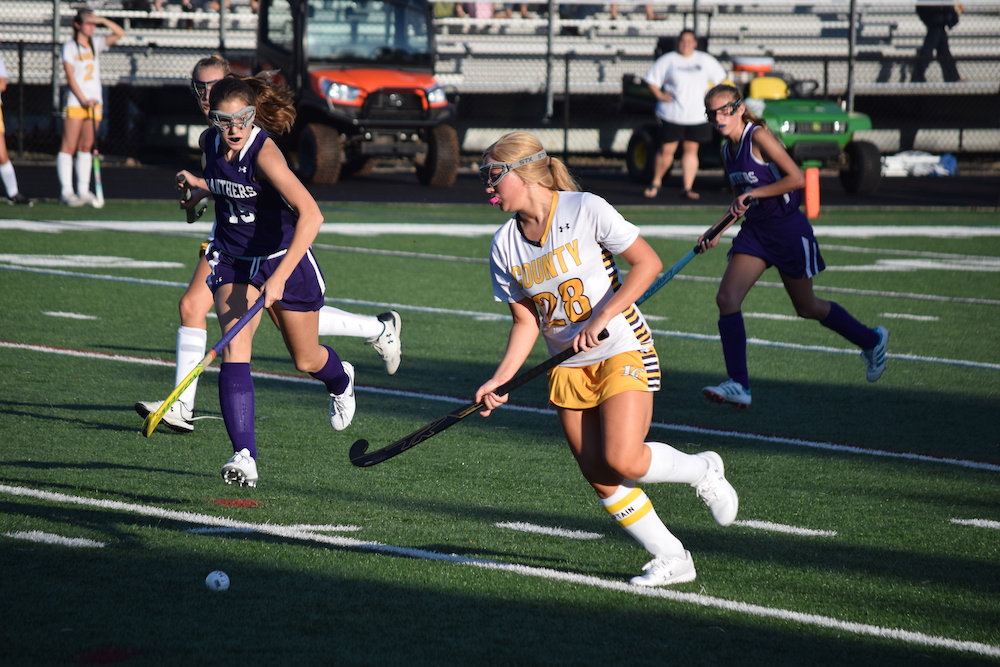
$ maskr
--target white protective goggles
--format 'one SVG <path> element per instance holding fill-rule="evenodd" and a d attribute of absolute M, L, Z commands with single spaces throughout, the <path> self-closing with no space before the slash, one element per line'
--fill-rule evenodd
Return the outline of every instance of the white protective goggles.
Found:
<path fill-rule="evenodd" d="M 209 119 L 220 132 L 228 131 L 232 128 L 242 130 L 252 124 L 256 114 L 254 106 L 247 106 L 232 114 L 228 114 L 214 109 L 209 112 Z"/>
<path fill-rule="evenodd" d="M 484 186 L 489 187 L 495 187 L 510 171 L 547 157 L 547 153 L 544 150 L 530 156 L 511 162 L 491 162 L 483 164 L 479 169 L 480 178 Z M 492 171 L 496 169 L 500 169 L 497 174 Z"/>

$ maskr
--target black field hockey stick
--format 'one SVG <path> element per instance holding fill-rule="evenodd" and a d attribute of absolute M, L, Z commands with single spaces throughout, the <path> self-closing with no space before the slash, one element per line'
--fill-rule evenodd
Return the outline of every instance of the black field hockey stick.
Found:
<path fill-rule="evenodd" d="M 150 436 L 171 406 L 180 396 L 204 371 L 242 329 L 263 308 L 265 297 L 262 293 L 250 308 L 221 339 L 173 390 L 156 411 L 147 415 L 143 423 L 142 434 L 146 437 Z"/>
<path fill-rule="evenodd" d="M 204 213 L 208 205 L 202 202 L 200 206 L 195 206 L 186 209 L 186 219 L 189 224 L 193 223 L 199 219 Z M 183 188 L 182 198 L 186 203 L 191 197 L 191 189 L 187 185 L 186 178 L 183 174 L 177 176 L 176 179 L 178 186 Z"/>
<path fill-rule="evenodd" d="M 358 440 L 352 446 L 349 453 L 351 463 L 359 467 L 369 467 L 390 459 L 430 438 L 484 407 L 484 403 L 479 401 L 469 403 L 455 410 L 399 440 L 383 448 L 368 452 L 369 444 L 367 440 Z M 564 362 L 575 354 L 572 348 L 568 348 L 539 365 L 519 375 L 494 390 L 497 395 L 504 395 Z M 650 297 L 671 279 L 698 253 L 703 252 L 703 246 L 700 242 L 680 260 L 658 278 L 634 304 L 639 305 Z M 709 229 L 704 236 L 705 241 L 712 240 L 727 227 L 739 218 L 728 212 L 724 217 Z M 609 335 L 605 329 L 598 338 L 603 340 Z"/>
<path fill-rule="evenodd" d="M 475 401 L 462 406 L 399 440 L 383 448 L 368 453 L 369 444 L 367 440 L 358 440 L 352 446 L 349 454 L 351 463 L 359 467 L 369 467 L 391 458 L 415 446 L 441 432 L 475 412 L 482 410 L 485 406 L 483 401 Z M 532 368 L 520 374 L 492 391 L 498 395 L 504 395 L 557 366 L 577 353 L 570 347 Z M 607 338 L 609 334 L 606 329 L 597 336 L 601 340 Z"/>

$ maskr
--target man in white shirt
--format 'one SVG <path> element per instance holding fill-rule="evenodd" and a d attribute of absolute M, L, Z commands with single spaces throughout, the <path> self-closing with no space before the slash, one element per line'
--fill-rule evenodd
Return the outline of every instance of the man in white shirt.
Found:
<path fill-rule="evenodd" d="M 706 121 L 704 109 L 704 96 L 711 87 L 727 79 L 726 71 L 714 57 L 705 52 L 696 50 L 697 38 L 693 31 L 684 29 L 679 36 L 676 49 L 658 58 L 646 74 L 644 80 L 658 101 L 656 111 L 660 127 L 659 134 L 660 149 L 656 156 L 653 179 L 643 194 L 648 198 L 656 198 L 662 185 L 662 179 L 671 167 L 679 144 L 684 147 L 681 160 L 683 189 L 682 196 L 695 201 L 700 196 L 692 189 L 699 165 L 698 151 L 700 143 L 712 140 L 712 128 Z"/>

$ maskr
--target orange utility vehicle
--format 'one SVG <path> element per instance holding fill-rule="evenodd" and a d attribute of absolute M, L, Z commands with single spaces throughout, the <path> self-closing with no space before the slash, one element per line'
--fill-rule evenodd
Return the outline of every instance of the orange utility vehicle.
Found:
<path fill-rule="evenodd" d="M 306 182 L 330 184 L 350 175 L 363 175 L 371 170 L 374 158 L 407 158 L 414 163 L 419 182 L 434 187 L 449 187 L 454 183 L 459 163 L 459 141 L 450 122 L 457 112 L 434 76 L 434 36 L 430 6 L 427 0 L 260 0 L 255 70 L 277 70 L 276 79 L 284 82 L 295 91 L 298 116 L 289 148 L 296 151 L 299 175 Z"/>

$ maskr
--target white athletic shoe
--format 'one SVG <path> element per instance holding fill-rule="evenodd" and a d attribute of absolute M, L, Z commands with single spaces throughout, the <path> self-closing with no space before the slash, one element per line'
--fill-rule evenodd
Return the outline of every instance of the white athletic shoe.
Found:
<path fill-rule="evenodd" d="M 353 365 L 348 362 L 342 361 L 343 368 L 349 379 L 349 383 L 343 394 L 330 394 L 331 398 L 329 408 L 330 425 L 333 429 L 339 431 L 346 429 L 351 423 L 356 410 L 355 387 L 355 371 Z"/>
<path fill-rule="evenodd" d="M 400 315 L 395 311 L 389 311 L 376 316 L 384 325 L 384 330 L 378 337 L 368 340 L 367 344 L 372 347 L 378 352 L 384 363 L 385 369 L 388 375 L 393 375 L 399 367 L 401 356 L 401 342 L 400 338 L 401 324 Z"/>
<path fill-rule="evenodd" d="M 879 335 L 879 341 L 872 349 L 861 351 L 860 355 L 866 364 L 866 377 L 869 382 L 874 382 L 878 380 L 885 371 L 887 360 L 887 345 L 889 337 L 889 331 L 884 327 L 880 326 L 873 329 Z"/>
<path fill-rule="evenodd" d="M 699 457 L 705 459 L 708 464 L 708 468 L 705 474 L 694 486 L 698 495 L 710 509 L 715 520 L 721 526 L 729 526 L 735 521 L 738 511 L 739 503 L 738 494 L 729 482 L 725 479 L 723 461 L 719 455 L 711 450 L 695 454 Z"/>
<path fill-rule="evenodd" d="M 183 433 L 191 433 L 194 429 L 192 411 L 179 401 L 175 401 L 164 415 L 161 421 L 172 430 Z M 150 414 L 156 411 L 162 405 L 162 401 L 156 401 L 154 402 L 137 402 L 134 407 L 139 416 L 145 419 Z"/>
<path fill-rule="evenodd" d="M 696 577 L 696 572 L 690 553 L 685 550 L 683 558 L 676 557 L 672 558 L 657 557 L 647 563 L 643 568 L 645 574 L 634 577 L 630 580 L 632 584 L 647 587 L 663 586 L 694 581 Z"/>
<path fill-rule="evenodd" d="M 234 454 L 232 457 L 221 469 L 221 475 L 226 484 L 231 484 L 235 483 L 242 487 L 243 486 L 256 487 L 258 479 L 258 473 L 255 460 L 251 457 L 248 449 L 244 448 Z"/>
<path fill-rule="evenodd" d="M 60 200 L 62 204 L 71 207 L 81 207 L 86 203 L 78 196 L 72 192 L 66 192 L 61 195 Z"/>
<path fill-rule="evenodd" d="M 79 194 L 78 197 L 84 205 L 96 206 L 96 197 L 93 193 L 89 191 L 84 192 Z"/>
<path fill-rule="evenodd" d="M 716 403 L 730 403 L 739 408 L 748 408 L 751 404 L 751 394 L 749 389 L 745 388 L 742 384 L 731 379 L 727 379 L 726 381 L 717 386 L 707 386 L 702 389 L 702 394 L 709 400 Z"/>

